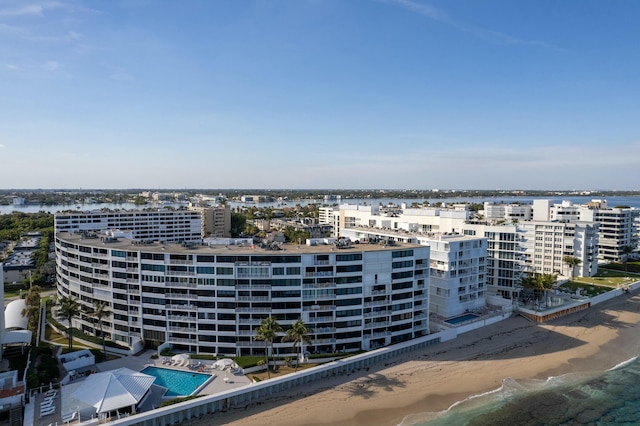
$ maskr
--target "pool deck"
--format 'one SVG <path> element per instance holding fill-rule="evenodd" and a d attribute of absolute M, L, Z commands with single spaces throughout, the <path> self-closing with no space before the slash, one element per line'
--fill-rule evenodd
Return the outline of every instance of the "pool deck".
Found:
<path fill-rule="evenodd" d="M 179 366 L 163 364 L 163 357 L 154 360 L 150 357 L 158 352 L 149 350 L 139 355 L 132 356 L 128 356 L 113 360 L 104 362 L 96 365 L 97 369 L 103 372 L 120 368 L 125 367 L 135 371 L 140 371 L 147 367 L 151 366 L 193 373 L 210 374 L 217 376 L 205 386 L 198 394 L 203 395 L 213 394 L 245 386 L 252 383 L 245 375 L 241 374 L 234 375 L 230 372 L 215 370 L 204 372 L 191 369 L 186 366 Z M 199 361 L 204 365 L 208 366 L 212 365 L 215 361 L 207 360 L 192 360 L 197 363 Z M 225 373 L 228 379 L 228 383 L 224 381 Z"/>

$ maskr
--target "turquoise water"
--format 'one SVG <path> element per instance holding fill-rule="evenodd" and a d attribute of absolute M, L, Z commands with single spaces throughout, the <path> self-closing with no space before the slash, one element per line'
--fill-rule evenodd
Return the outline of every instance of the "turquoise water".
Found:
<path fill-rule="evenodd" d="M 208 380 L 211 376 L 206 374 L 194 373 L 163 368 L 155 367 L 148 367 L 140 372 L 156 377 L 154 384 L 164 387 L 168 389 L 166 396 L 189 396 L 197 389 Z"/>
<path fill-rule="evenodd" d="M 478 315 L 472 314 L 465 314 L 460 316 L 447 319 L 445 322 L 454 325 L 479 318 Z"/>
<path fill-rule="evenodd" d="M 444 413 L 424 413 L 407 416 L 401 424 L 403 426 L 513 426 L 555 426 L 588 425 L 599 426 L 636 425 L 640 424 L 640 360 L 635 358 L 613 369 L 599 373 L 574 373 L 545 380 L 518 381 L 506 379 L 500 389 L 471 397 L 456 404 Z"/>

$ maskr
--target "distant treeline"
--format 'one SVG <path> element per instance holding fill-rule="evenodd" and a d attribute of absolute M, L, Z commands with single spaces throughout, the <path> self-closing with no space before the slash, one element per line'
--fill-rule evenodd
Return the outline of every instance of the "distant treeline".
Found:
<path fill-rule="evenodd" d="M 212 196 L 223 194 L 228 200 L 238 200 L 243 195 L 263 195 L 276 199 L 286 199 L 291 201 L 306 199 L 317 199 L 319 203 L 323 203 L 325 195 L 340 195 L 342 199 L 363 198 L 377 199 L 382 198 L 413 199 L 420 200 L 429 199 L 487 197 L 548 197 L 588 195 L 592 197 L 629 196 L 635 196 L 640 195 L 640 191 L 593 191 L 588 193 L 582 193 L 575 191 L 539 190 L 418 190 L 378 189 L 380 190 L 333 189 L 226 189 L 157 189 L 153 192 L 185 194 L 188 198 L 201 194 Z M 24 198 L 27 204 L 52 205 L 83 204 L 88 198 L 97 203 L 117 203 L 134 202 L 139 204 L 143 201 L 138 196 L 144 189 L 108 190 L 15 190 L 0 190 L 0 205 L 9 205 L 13 203 L 14 196 Z"/>

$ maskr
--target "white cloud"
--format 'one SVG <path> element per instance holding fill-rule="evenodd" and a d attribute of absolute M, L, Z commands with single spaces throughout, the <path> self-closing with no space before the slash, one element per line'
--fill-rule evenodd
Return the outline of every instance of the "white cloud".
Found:
<path fill-rule="evenodd" d="M 459 22 L 451 18 L 444 12 L 438 9 L 428 5 L 409 0 L 388 0 L 391 2 L 428 18 L 447 25 L 461 32 L 469 34 L 477 38 L 493 44 L 502 45 L 524 45 L 544 48 L 559 51 L 566 51 L 566 49 L 543 42 L 539 41 L 522 39 L 503 33 L 486 29 L 470 26 Z"/>
<path fill-rule="evenodd" d="M 4 144 L 0 144 L 0 149 L 1 149 L 6 147 Z"/>
<path fill-rule="evenodd" d="M 33 5 L 28 5 L 10 9 L 4 9 L 0 10 L 0 16 L 41 16 L 44 9 L 43 5 L 31 4 Z"/>
<path fill-rule="evenodd" d="M 20 66 L 13 64 L 5 64 L 4 67 L 9 70 L 16 71 L 18 71 L 22 69 Z"/>

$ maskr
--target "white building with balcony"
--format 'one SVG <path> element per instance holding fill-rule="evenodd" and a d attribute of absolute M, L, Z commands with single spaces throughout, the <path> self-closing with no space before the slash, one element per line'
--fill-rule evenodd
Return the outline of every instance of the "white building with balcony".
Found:
<path fill-rule="evenodd" d="M 410 244 L 386 246 L 375 244 L 349 244 L 290 245 L 257 247 L 253 245 L 219 245 L 144 243 L 124 238 L 87 238 L 80 233 L 56 233 L 58 296 L 70 296 L 89 308 L 97 300 L 106 301 L 113 315 L 103 321 L 103 329 L 109 339 L 134 348 L 143 341 L 156 345 L 168 342 L 177 350 L 235 356 L 265 354 L 264 342 L 255 340 L 255 330 L 263 319 L 272 316 L 286 329 L 300 318 L 307 324 L 312 342 L 305 350 L 315 352 L 353 351 L 376 348 L 429 334 L 429 247 Z M 99 334 L 99 329 L 91 318 L 82 314 L 73 325 L 90 334 Z M 275 341 L 275 351 L 281 355 L 294 353 L 291 343 Z"/>
<path fill-rule="evenodd" d="M 602 261 L 622 261 L 624 257 L 624 247 L 629 246 L 638 251 L 639 237 L 639 227 L 640 209 L 625 207 L 609 207 L 606 200 L 593 200 L 587 204 L 575 205 L 570 201 L 565 201 L 550 207 L 549 215 L 551 220 L 578 222 L 594 222 L 598 224 L 598 258 Z"/>

